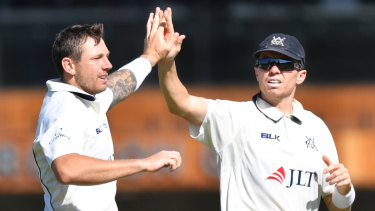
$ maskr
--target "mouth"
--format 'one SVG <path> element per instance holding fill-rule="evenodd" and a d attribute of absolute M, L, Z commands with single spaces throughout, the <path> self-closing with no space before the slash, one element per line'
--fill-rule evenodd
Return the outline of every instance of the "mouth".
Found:
<path fill-rule="evenodd" d="M 277 85 L 281 84 L 281 81 L 276 79 L 271 79 L 273 80 L 269 80 L 267 83 L 271 85 Z"/>
<path fill-rule="evenodd" d="M 105 82 L 107 81 L 108 75 L 103 75 L 99 76 L 99 79 Z"/>

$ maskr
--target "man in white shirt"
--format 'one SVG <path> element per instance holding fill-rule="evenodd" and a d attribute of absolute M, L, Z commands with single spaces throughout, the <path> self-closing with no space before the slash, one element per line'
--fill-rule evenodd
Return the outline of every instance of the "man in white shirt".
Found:
<path fill-rule="evenodd" d="M 118 210 L 115 200 L 116 188 L 116 180 L 131 175 L 142 172 L 153 172 L 165 167 L 174 170 L 180 166 L 182 160 L 178 151 L 162 151 L 144 159 L 121 160 L 114 160 L 114 153 L 113 144 L 106 113 L 110 108 L 137 90 L 154 65 L 169 52 L 179 38 L 178 33 L 170 33 L 164 37 L 165 27 L 164 16 L 169 14 L 156 8 L 155 14 L 151 12 L 148 21 L 144 52 L 141 56 L 110 75 L 107 72 L 113 67 L 108 58 L 109 52 L 103 39 L 103 24 L 85 25 L 75 25 L 64 29 L 57 35 L 53 47 L 53 57 L 61 78 L 47 81 L 48 90 L 41 109 L 33 149 L 36 162 L 39 169 L 40 179 L 44 192 L 45 210 L 85 210 L 89 211 Z"/>
<path fill-rule="evenodd" d="M 158 65 L 159 79 L 161 89 L 171 112 L 189 121 L 190 135 L 206 145 L 216 153 L 220 180 L 221 210 L 318 210 L 321 196 L 330 210 L 350 210 L 355 197 L 354 189 L 347 169 L 339 163 L 334 141 L 328 129 L 322 120 L 310 112 L 303 109 L 302 105 L 294 98 L 297 85 L 301 85 L 305 79 L 307 72 L 304 68 L 305 60 L 304 48 L 294 36 L 278 33 L 269 36 L 260 44 L 259 48 L 255 53 L 256 63 L 254 69 L 259 86 L 260 92 L 247 102 L 237 102 L 225 100 L 212 100 L 190 95 L 178 77 L 174 59 L 180 50 L 183 39 L 178 42 L 165 59 L 161 60 Z"/>

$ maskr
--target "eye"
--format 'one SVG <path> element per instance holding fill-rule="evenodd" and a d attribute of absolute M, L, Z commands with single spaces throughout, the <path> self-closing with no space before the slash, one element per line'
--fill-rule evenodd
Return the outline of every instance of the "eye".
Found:
<path fill-rule="evenodd" d="M 104 57 L 101 55 L 97 55 L 93 57 L 94 60 L 98 60 Z"/>

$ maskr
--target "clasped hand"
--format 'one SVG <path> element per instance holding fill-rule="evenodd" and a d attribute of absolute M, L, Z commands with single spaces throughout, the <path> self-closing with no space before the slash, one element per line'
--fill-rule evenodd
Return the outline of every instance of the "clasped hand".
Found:
<path fill-rule="evenodd" d="M 164 12 L 158 6 L 154 13 L 150 13 L 146 26 L 146 36 L 144 42 L 144 54 L 141 56 L 148 58 L 153 66 L 161 60 L 173 60 L 174 58 L 179 52 L 181 48 L 182 42 L 185 38 L 185 35 L 179 35 L 179 33 L 174 31 L 172 20 L 172 10 L 168 7 Z"/>

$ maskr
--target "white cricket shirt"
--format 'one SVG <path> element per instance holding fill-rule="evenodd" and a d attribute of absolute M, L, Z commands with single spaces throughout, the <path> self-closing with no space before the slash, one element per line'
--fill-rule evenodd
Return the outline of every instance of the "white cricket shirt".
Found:
<path fill-rule="evenodd" d="M 200 127 L 190 124 L 189 128 L 191 136 L 203 143 L 216 152 L 220 183 L 221 210 L 225 211 L 264 210 L 285 210 L 289 211 L 318 210 L 321 198 L 333 192 L 333 187 L 325 182 L 325 176 L 322 172 L 326 166 L 321 155 L 327 155 L 335 163 L 339 162 L 333 139 L 327 127 L 323 121 L 312 113 L 303 109 L 302 105 L 294 99 L 292 115 L 286 115 L 260 98 L 257 94 L 252 101 L 244 102 L 237 102 L 222 100 L 214 100 L 206 99 L 208 110 L 204 120 Z"/>
<path fill-rule="evenodd" d="M 45 211 L 73 211 L 77 210 L 94 211 L 114 211 L 118 210 L 115 200 L 116 188 L 116 181 L 111 182 L 99 185 L 85 186 L 60 184 L 56 179 L 51 167 L 51 163 L 58 157 L 71 153 L 77 153 L 83 155 L 105 160 L 114 160 L 114 152 L 112 139 L 106 113 L 113 99 L 113 95 L 110 88 L 94 96 L 87 93 L 75 87 L 59 81 L 55 79 L 47 81 L 48 91 L 44 99 L 39 118 L 38 125 L 34 142 L 33 147 L 34 156 L 39 169 L 42 187 L 44 191 Z"/>

